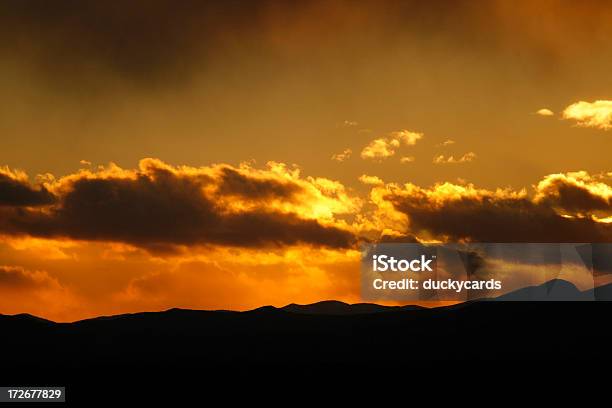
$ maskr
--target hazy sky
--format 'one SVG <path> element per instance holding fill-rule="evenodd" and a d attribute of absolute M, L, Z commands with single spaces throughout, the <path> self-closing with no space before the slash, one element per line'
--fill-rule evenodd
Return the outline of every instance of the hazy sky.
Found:
<path fill-rule="evenodd" d="M 527 241 L 611 241 L 612 75 L 612 3 L 604 1 L 253 1 L 64 1 L 3 1 L 0 7 L 0 166 L 0 222 L 0 290 L 12 294 L 0 302 L 0 312 L 28 311 L 59 319 L 167 307 L 243 308 L 331 298 L 358 302 L 358 257 L 355 242 L 388 234 L 440 240 L 457 239 Z M 489 231 L 474 227 L 483 223 L 497 227 Z"/>

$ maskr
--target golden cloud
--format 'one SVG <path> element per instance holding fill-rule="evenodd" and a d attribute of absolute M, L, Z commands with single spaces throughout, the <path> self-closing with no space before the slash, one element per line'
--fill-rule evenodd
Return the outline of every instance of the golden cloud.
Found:
<path fill-rule="evenodd" d="M 371 176 L 364 174 L 359 177 L 359 181 L 364 184 L 369 185 L 383 185 L 384 181 L 380 178 L 376 176 Z"/>
<path fill-rule="evenodd" d="M 476 158 L 476 154 L 473 152 L 469 152 L 458 158 L 456 158 L 452 155 L 447 157 L 444 155 L 435 156 L 433 159 L 433 164 L 457 164 L 471 162 Z"/>
<path fill-rule="evenodd" d="M 456 143 L 455 141 L 451 139 L 448 139 L 442 142 L 437 144 L 436 147 L 446 147 L 452 145 Z"/>
<path fill-rule="evenodd" d="M 585 127 L 591 127 L 604 130 L 608 130 L 612 128 L 612 101 L 606 100 L 598 100 L 594 102 L 580 101 L 572 104 L 565 108 L 563 112 L 563 118 L 576 121 L 578 126 Z"/>
<path fill-rule="evenodd" d="M 554 116 L 554 112 L 551 110 L 547 108 L 542 108 L 535 112 L 538 115 L 547 117 L 548 116 Z"/>
<path fill-rule="evenodd" d="M 352 154 L 352 149 L 348 148 L 339 153 L 333 154 L 331 158 L 331 159 L 335 161 L 342 162 L 348 159 L 349 159 Z"/>
<path fill-rule="evenodd" d="M 423 134 L 406 130 L 401 130 L 399 131 L 391 132 L 388 137 L 378 138 L 371 141 L 361 152 L 361 158 L 366 159 L 381 160 L 392 156 L 396 153 L 396 149 L 400 147 L 400 145 L 415 145 L 417 141 L 423 138 Z"/>

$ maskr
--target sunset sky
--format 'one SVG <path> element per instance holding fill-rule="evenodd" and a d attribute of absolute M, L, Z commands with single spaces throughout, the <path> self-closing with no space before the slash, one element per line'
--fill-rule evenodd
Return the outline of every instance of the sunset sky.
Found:
<path fill-rule="evenodd" d="M 306 303 L 327 299 L 359 302 L 359 243 L 383 241 L 612 242 L 612 3 L 604 1 L 225 1 L 8 1 L 0 7 L 0 313 L 29 313 L 63 322 L 100 315 L 177 307 L 244 310 L 270 304 Z"/>

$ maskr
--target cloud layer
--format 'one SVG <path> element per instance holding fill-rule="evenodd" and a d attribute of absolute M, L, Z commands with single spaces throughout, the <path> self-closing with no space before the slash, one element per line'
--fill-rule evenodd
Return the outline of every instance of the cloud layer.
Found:
<path fill-rule="evenodd" d="M 301 179 L 298 172 L 272 162 L 267 170 L 256 170 L 246 166 L 239 168 L 223 165 L 203 168 L 173 167 L 155 159 L 144 159 L 137 170 L 124 170 L 114 166 L 96 172 L 84 171 L 65 177 L 46 186 L 55 194 L 56 203 L 42 208 L 4 208 L 0 213 L 0 231 L 6 234 L 24 234 L 36 237 L 61 237 L 83 240 L 122 242 L 155 250 L 169 249 L 178 245 L 222 245 L 242 247 L 276 246 L 305 244 L 338 248 L 350 247 L 356 241 L 352 233 L 335 225 L 335 215 L 353 211 L 358 204 L 349 198 L 340 184 L 326 179 Z M 13 196 L 2 195 L 2 200 L 6 201 Z"/>
<path fill-rule="evenodd" d="M 113 165 L 93 171 L 85 170 L 35 186 L 30 183 L 25 175 L 5 169 L 2 174 L 6 180 L 0 193 L 0 233 L 8 236 L 124 243 L 159 253 L 185 247 L 209 245 L 246 248 L 279 247 L 301 245 L 342 249 L 353 248 L 362 236 L 372 238 L 394 232 L 439 240 L 467 240 L 497 242 L 611 242 L 612 189 L 608 175 L 591 175 L 583 171 L 548 175 L 535 184 L 533 194 L 507 189 L 487 190 L 464 184 L 442 183 L 426 188 L 409 183 L 402 186 L 387 184 L 380 178 L 372 175 L 362 175 L 358 180 L 371 187 L 370 199 L 375 208 L 363 208 L 363 200 L 349 194 L 341 183 L 324 178 L 302 177 L 298 169 L 270 161 L 264 170 L 244 164 L 238 167 L 222 164 L 205 167 L 171 166 L 157 159 L 143 159 L 138 169 L 126 170 Z"/>
<path fill-rule="evenodd" d="M 441 183 L 429 188 L 423 188 L 409 183 L 402 187 L 394 184 L 374 188 L 372 196 L 379 207 L 389 211 L 389 203 L 398 214 L 406 217 L 406 224 L 394 230 L 404 233 L 411 233 L 423 238 L 447 241 L 463 240 L 481 242 L 612 242 L 612 224 L 599 220 L 612 215 L 611 186 L 605 182 L 584 172 L 548 175 L 536 185 L 534 195 L 529 196 L 526 190 L 516 191 L 508 189 L 489 190 L 476 188 L 472 185 L 458 185 L 450 183 Z"/>

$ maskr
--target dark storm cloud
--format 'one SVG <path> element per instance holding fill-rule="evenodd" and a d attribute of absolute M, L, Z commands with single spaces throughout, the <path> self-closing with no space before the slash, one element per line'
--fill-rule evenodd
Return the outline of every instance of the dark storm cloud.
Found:
<path fill-rule="evenodd" d="M 136 0 L 124 2 L 97 0 L 5 0 L 0 3 L 0 52 L 12 60 L 27 61 L 53 81 L 99 78 L 99 69 L 110 71 L 135 82 L 163 84 L 169 79 L 173 82 L 183 81 L 204 70 L 217 59 L 225 59 L 227 65 L 235 65 L 249 56 L 270 57 L 277 55 L 280 37 L 292 49 L 304 55 L 310 54 L 304 51 L 320 49 L 322 41 L 337 46 L 351 44 L 361 53 L 402 42 L 404 34 L 426 41 L 442 37 L 463 47 L 467 43 L 476 48 L 494 48 L 513 40 L 525 51 L 544 51 L 545 56 L 555 54 L 545 47 L 560 48 L 567 45 L 563 34 L 570 31 L 576 42 L 593 40 L 595 34 L 607 28 L 609 6 L 603 2 L 587 1 L 578 3 L 550 2 L 545 5 L 533 5 L 531 1 L 514 2 L 510 5 L 503 1 L 475 2 L 467 0 L 426 2 L 417 0 L 393 1 L 316 1 L 294 2 L 233 0 L 209 1 Z M 534 30 L 532 24 L 524 24 L 533 14 L 546 21 L 548 30 Z M 363 40 L 364 26 L 368 28 L 368 45 Z"/>
<path fill-rule="evenodd" d="M 606 184 L 601 182 L 597 183 L 588 178 L 585 183 L 583 180 L 563 175 L 557 175 L 546 178 L 538 187 L 539 194 L 538 201 L 543 204 L 547 204 L 567 211 L 571 213 L 579 213 L 602 212 L 608 214 L 612 214 L 612 188 Z"/>
<path fill-rule="evenodd" d="M 393 235 L 383 234 L 376 242 L 383 243 L 420 243 L 416 236 L 410 234 L 400 235 Z"/>
<path fill-rule="evenodd" d="M 414 233 L 427 232 L 438 237 L 447 237 L 453 240 L 466 239 L 479 242 L 612 242 L 612 224 L 599 223 L 589 218 L 567 218 L 560 215 L 547 205 L 535 203 L 528 198 L 512 197 L 496 197 L 492 195 L 483 197 L 465 197 L 434 202 L 420 196 L 415 197 L 389 195 L 388 200 L 392 202 L 396 209 L 408 215 L 410 219 L 410 228 Z"/>
<path fill-rule="evenodd" d="M 611 210 L 612 206 L 610 200 L 592 193 L 588 190 L 577 186 L 560 184 L 558 187 L 558 195 L 555 200 L 550 202 L 570 211 L 579 211 L 584 210 L 588 211 L 607 210 Z"/>
<path fill-rule="evenodd" d="M 0 206 L 38 206 L 50 204 L 54 201 L 54 196 L 43 187 L 35 188 L 25 181 L 12 177 L 13 175 L 0 172 Z"/>
<path fill-rule="evenodd" d="M 292 200 L 296 193 L 300 192 L 302 188 L 294 183 L 288 182 L 283 182 L 272 179 L 256 179 L 248 176 L 228 167 L 222 169 L 221 174 L 221 180 L 218 189 L 218 193 L 225 195 L 233 195 L 254 200 L 276 198 L 281 198 L 287 200 Z"/>
<path fill-rule="evenodd" d="M 218 192 L 213 196 L 207 196 L 203 190 L 212 184 L 224 186 L 227 180 L 224 175 L 217 180 L 212 176 L 170 170 L 159 165 L 149 163 L 132 177 L 108 177 L 74 176 L 62 186 L 59 202 L 44 211 L 21 208 L 7 208 L 0 212 L 0 232 L 12 234 L 24 234 L 40 237 L 64 237 L 81 240 L 92 240 L 124 242 L 154 250 L 165 251 L 176 245 L 201 245 L 210 244 L 247 247 L 277 246 L 303 244 L 339 248 L 349 248 L 354 244 L 355 238 L 350 232 L 331 226 L 324 226 L 315 220 L 302 218 L 299 214 L 280 212 L 262 206 L 247 210 L 228 210 L 219 200 L 232 198 Z M 232 193 L 242 196 L 248 205 L 252 196 L 261 199 L 285 194 L 289 188 L 278 190 L 280 186 L 269 181 L 260 183 L 245 176 L 234 175 L 232 180 L 239 179 L 241 183 L 230 183 Z M 245 188 L 244 193 L 238 194 L 240 186 Z M 222 174 L 234 174 L 225 170 Z"/>
<path fill-rule="evenodd" d="M 125 2 L 90 0 L 77 1 L 69 0 L 50 1 L 38 0 L 7 0 L 0 3 L 0 34 L 4 39 L 1 51 L 29 61 L 48 74 L 72 77 L 78 77 L 85 74 L 96 65 L 134 80 L 152 81 L 172 74 L 176 80 L 194 70 L 194 64 L 205 63 L 210 56 L 211 47 L 223 47 L 223 34 L 230 35 L 234 31 L 240 31 L 257 12 L 261 5 L 256 2 L 231 0 L 221 2 L 215 1 L 198 1 L 140 0 Z"/>
<path fill-rule="evenodd" d="M 8 289 L 12 291 L 17 290 L 30 289 L 49 286 L 56 282 L 50 279 L 46 273 L 42 272 L 31 272 L 19 266 L 0 266 L 0 289 Z"/>

